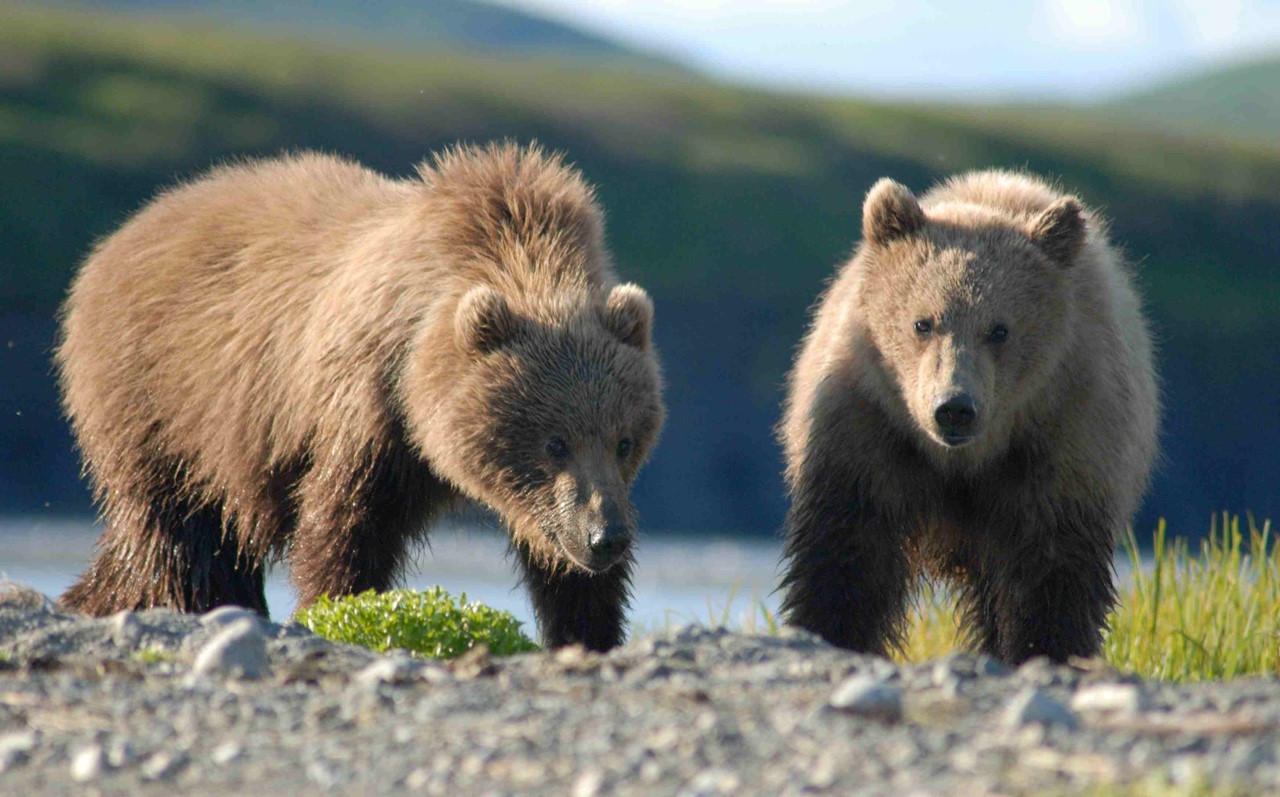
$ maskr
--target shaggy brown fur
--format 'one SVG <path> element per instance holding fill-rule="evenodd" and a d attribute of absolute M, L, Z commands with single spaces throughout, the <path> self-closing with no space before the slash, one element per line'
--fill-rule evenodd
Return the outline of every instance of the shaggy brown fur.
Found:
<path fill-rule="evenodd" d="M 1116 537 L 1136 512 L 1155 456 L 1158 400 L 1149 335 L 1134 285 L 1096 215 L 1032 176 L 995 171 L 961 175 L 917 199 L 901 185 L 883 179 L 870 191 L 864 207 L 863 243 L 827 292 L 792 373 L 781 434 L 792 498 L 787 531 L 784 613 L 788 620 L 849 649 L 883 652 L 900 641 L 911 577 L 919 571 L 956 578 L 965 600 L 966 618 L 982 650 L 1014 663 L 1039 654 L 1057 659 L 1098 653 L 1106 614 L 1114 600 L 1112 558 Z"/>
<path fill-rule="evenodd" d="M 322 594 L 339 595 L 391 586 L 410 542 L 461 496 L 492 508 L 508 523 L 547 643 L 605 648 L 622 640 L 634 519 L 628 487 L 657 438 L 663 418 L 659 369 L 650 341 L 652 305 L 640 287 L 616 284 L 592 191 L 576 171 L 541 150 L 505 146 L 454 149 L 419 168 L 419 179 L 392 180 L 336 157 L 308 154 L 225 167 L 163 194 L 95 249 L 72 287 L 58 356 L 66 402 L 101 507 L 106 528 L 93 564 L 62 600 L 94 615 L 156 605 L 199 611 L 228 602 L 265 610 L 261 571 L 274 555 L 287 555 L 303 607 Z"/>

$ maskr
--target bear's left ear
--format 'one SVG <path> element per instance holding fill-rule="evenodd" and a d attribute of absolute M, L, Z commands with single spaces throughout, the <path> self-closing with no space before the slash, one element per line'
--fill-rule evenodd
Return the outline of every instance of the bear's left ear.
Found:
<path fill-rule="evenodd" d="M 1081 206 L 1075 198 L 1068 197 L 1059 200 L 1044 211 L 1030 226 L 1028 234 L 1034 243 L 1055 262 L 1063 266 L 1071 266 L 1085 241 L 1086 233 L 1086 224 Z"/>
<path fill-rule="evenodd" d="M 630 283 L 615 286 L 610 292 L 605 306 L 604 321 L 606 327 L 620 342 L 643 349 L 649 346 L 654 309 L 652 301 L 646 292 L 638 286 Z"/>
<path fill-rule="evenodd" d="M 459 345 L 465 350 L 480 354 L 492 352 L 509 342 L 519 331 L 522 322 L 499 292 L 489 286 L 478 286 L 467 292 L 459 302 L 455 316 L 455 332 Z"/>

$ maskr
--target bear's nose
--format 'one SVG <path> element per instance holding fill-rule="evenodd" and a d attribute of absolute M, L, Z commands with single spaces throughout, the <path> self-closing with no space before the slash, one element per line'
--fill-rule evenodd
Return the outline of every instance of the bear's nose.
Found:
<path fill-rule="evenodd" d="M 605 568 L 616 562 L 626 551 L 630 543 L 630 532 L 624 524 L 611 523 L 591 533 L 588 539 L 588 543 L 591 553 L 593 566 L 599 568 Z"/>
<path fill-rule="evenodd" d="M 976 403 L 970 395 L 961 393 L 950 397 L 935 407 L 934 417 L 941 432 L 948 442 L 952 442 L 953 437 L 957 442 L 970 436 L 977 416 Z"/>

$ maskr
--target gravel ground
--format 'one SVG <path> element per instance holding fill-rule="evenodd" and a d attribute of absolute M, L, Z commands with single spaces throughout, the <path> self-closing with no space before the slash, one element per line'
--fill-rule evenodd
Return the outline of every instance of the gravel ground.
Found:
<path fill-rule="evenodd" d="M 267 623 L 232 608 L 197 617 L 156 610 L 96 620 L 59 612 L 42 595 L 10 585 L 0 596 L 0 794 L 251 794 L 612 795 L 969 794 L 1074 793 L 1091 784 L 1141 782 L 1227 784 L 1247 793 L 1280 793 L 1280 679 L 1180 686 L 1146 683 L 1097 667 L 1060 667 L 1038 660 L 1012 671 L 985 657 L 961 655 L 911 667 L 842 652 L 798 631 L 764 638 L 690 626 L 639 639 L 604 656 L 573 649 L 492 660 L 481 650 L 448 665 L 328 643 L 298 626 Z"/>

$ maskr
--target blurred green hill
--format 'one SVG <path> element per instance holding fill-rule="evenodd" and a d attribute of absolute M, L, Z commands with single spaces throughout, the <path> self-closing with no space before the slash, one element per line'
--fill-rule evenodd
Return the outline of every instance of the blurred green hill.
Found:
<path fill-rule="evenodd" d="M 1156 126 L 1172 130 L 1209 135 L 1229 135 L 1246 140 L 1256 140 L 1280 147 L 1280 53 L 1273 53 L 1237 63 L 1183 75 L 1124 96 L 1110 104 L 1115 110 L 1131 114 Z"/>
<path fill-rule="evenodd" d="M 543 57 L 640 69 L 667 71 L 684 69 L 674 61 L 621 45 L 614 41 L 534 14 L 482 0 L 273 0 L 204 0 L 196 5 L 186 0 L 82 0 L 85 8 L 194 20 L 218 21 L 236 27 L 263 27 L 348 40 L 354 37 L 406 46 L 445 48 L 480 53 Z"/>
<path fill-rule="evenodd" d="M 342 152 L 389 173 L 404 174 L 430 151 L 458 139 L 530 138 L 567 151 L 600 188 L 620 273 L 649 287 L 658 305 L 657 334 L 669 379 L 670 426 L 636 494 L 647 526 L 678 530 L 773 530 L 784 512 L 779 458 L 771 437 L 785 369 L 804 329 L 807 308 L 857 239 L 861 196 L 876 178 L 889 174 L 918 189 L 953 171 L 979 167 L 1027 168 L 1055 176 L 1113 217 L 1113 236 L 1137 262 L 1162 344 L 1167 399 L 1166 462 L 1149 507 L 1197 529 L 1214 509 L 1250 509 L 1275 516 L 1280 428 L 1273 393 L 1280 355 L 1280 322 L 1275 303 L 1280 252 L 1280 148 L 1172 134 L 1094 110 L 894 104 L 757 91 L 718 84 L 686 72 L 660 73 L 441 49 L 409 51 L 248 33 L 204 22 L 155 22 L 131 16 L 0 9 L 0 313 L 0 376 L 7 425 L 0 443 L 17 454 L 0 463 L 0 511 L 71 511 L 87 507 L 47 369 L 56 307 L 74 270 L 95 237 L 108 233 L 155 190 L 225 159 L 306 147 Z"/>

